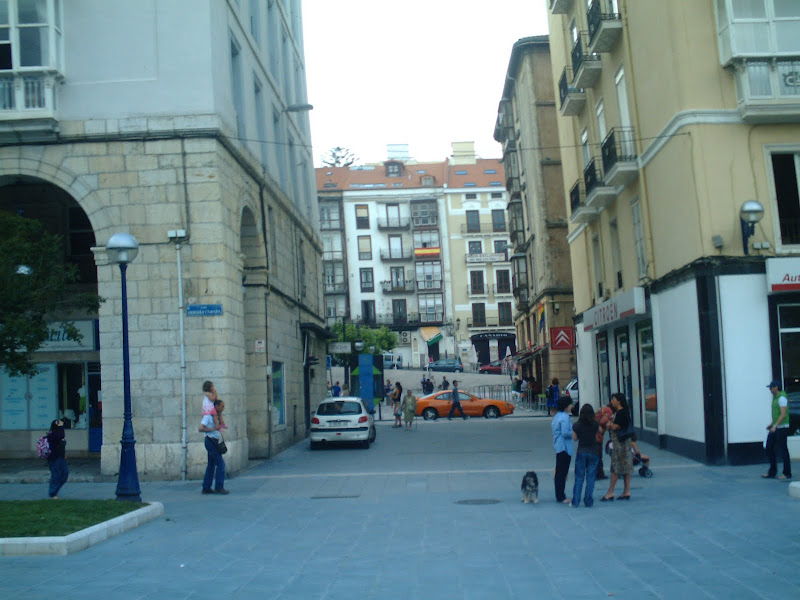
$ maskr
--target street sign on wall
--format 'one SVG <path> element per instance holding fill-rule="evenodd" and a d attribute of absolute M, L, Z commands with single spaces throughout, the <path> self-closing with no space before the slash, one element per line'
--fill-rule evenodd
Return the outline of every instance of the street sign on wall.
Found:
<path fill-rule="evenodd" d="M 328 345 L 328 352 L 332 354 L 342 354 L 351 353 L 352 349 L 352 345 L 351 342 L 330 342 Z"/>

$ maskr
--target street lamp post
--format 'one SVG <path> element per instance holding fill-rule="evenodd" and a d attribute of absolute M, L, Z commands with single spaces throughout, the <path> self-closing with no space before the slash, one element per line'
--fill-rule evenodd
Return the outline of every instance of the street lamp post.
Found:
<path fill-rule="evenodd" d="M 121 278 L 122 324 L 123 359 L 124 417 L 121 445 L 120 465 L 116 495 L 118 500 L 141 502 L 141 495 L 137 471 L 135 451 L 135 442 L 132 421 L 132 411 L 131 404 L 127 297 L 126 272 L 128 263 L 132 262 L 138 254 L 138 242 L 132 235 L 125 233 L 115 233 L 108 241 L 106 248 L 110 260 L 120 266 Z"/>

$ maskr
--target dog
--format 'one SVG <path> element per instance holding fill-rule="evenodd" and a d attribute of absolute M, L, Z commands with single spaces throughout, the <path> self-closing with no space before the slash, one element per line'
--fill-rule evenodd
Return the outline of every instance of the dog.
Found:
<path fill-rule="evenodd" d="M 523 503 L 530 503 L 532 499 L 534 503 L 538 503 L 538 479 L 537 474 L 533 471 L 529 471 L 524 476 L 521 483 L 522 499 Z"/>

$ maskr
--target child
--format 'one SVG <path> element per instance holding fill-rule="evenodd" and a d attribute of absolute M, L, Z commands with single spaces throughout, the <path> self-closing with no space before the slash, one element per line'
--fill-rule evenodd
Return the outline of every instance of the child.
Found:
<path fill-rule="evenodd" d="M 212 381 L 205 381 L 203 385 L 203 392 L 204 392 L 202 416 L 211 415 L 213 416 L 215 425 L 218 429 L 227 429 L 227 426 L 220 415 L 218 415 L 213 402 L 218 399 L 216 390 Z"/>

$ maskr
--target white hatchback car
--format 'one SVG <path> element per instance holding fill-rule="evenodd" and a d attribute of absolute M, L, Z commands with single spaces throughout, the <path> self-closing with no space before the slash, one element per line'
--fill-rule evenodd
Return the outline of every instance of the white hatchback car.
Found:
<path fill-rule="evenodd" d="M 316 449 L 323 445 L 330 443 L 359 442 L 363 448 L 369 448 L 370 444 L 376 440 L 376 432 L 373 415 L 369 413 L 362 400 L 357 397 L 331 397 L 323 399 L 312 418 L 310 433 L 310 449 Z"/>

